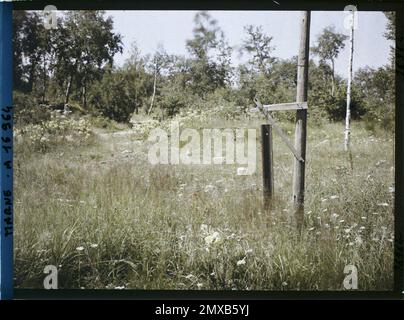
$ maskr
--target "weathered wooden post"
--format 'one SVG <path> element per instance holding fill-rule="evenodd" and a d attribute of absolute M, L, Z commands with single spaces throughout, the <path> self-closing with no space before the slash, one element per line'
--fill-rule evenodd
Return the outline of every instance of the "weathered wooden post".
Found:
<path fill-rule="evenodd" d="M 308 80 L 309 42 L 310 30 L 310 10 L 302 12 L 300 28 L 301 28 L 299 52 L 298 57 L 297 84 L 297 89 L 296 102 L 303 102 L 307 101 Z M 299 228 L 303 225 L 304 209 L 305 172 L 305 161 L 301 161 L 294 159 L 293 184 L 293 200 L 297 224 Z M 307 114 L 307 109 L 296 110 L 295 135 L 295 148 L 303 160 L 305 160 L 306 156 Z"/>
<path fill-rule="evenodd" d="M 274 186 L 273 154 L 272 129 L 270 124 L 261 125 L 262 164 L 263 178 L 263 192 L 264 206 L 265 210 L 269 210 L 271 206 L 273 198 Z"/>

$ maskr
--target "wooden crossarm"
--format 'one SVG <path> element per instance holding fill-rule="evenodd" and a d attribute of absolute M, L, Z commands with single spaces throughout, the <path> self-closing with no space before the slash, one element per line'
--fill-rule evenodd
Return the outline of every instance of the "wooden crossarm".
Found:
<path fill-rule="evenodd" d="M 264 110 L 269 111 L 280 111 L 295 110 L 299 110 L 308 109 L 307 104 L 307 102 L 294 102 L 292 103 L 286 103 L 278 104 L 264 105 L 262 106 Z"/>
<path fill-rule="evenodd" d="M 289 148 L 297 160 L 301 162 L 304 162 L 304 160 L 299 153 L 295 148 L 291 142 L 289 140 L 287 136 L 282 129 L 278 126 L 273 118 L 270 114 L 268 110 L 263 107 L 265 106 L 262 105 L 257 97 L 253 98 L 257 106 L 257 109 L 264 113 L 268 121 L 279 135 L 284 142 Z"/>

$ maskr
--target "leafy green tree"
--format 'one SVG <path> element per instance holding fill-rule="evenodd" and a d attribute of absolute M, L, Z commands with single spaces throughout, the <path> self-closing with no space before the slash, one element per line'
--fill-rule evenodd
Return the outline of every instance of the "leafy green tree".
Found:
<path fill-rule="evenodd" d="M 159 94 L 156 99 L 156 103 L 161 111 L 160 118 L 172 117 L 182 109 L 187 107 L 191 108 L 195 106 L 194 102 L 199 99 L 197 93 L 194 92 L 194 87 L 191 86 L 194 80 L 192 72 L 193 61 L 183 56 L 171 55 L 164 77 L 161 81 Z"/>
<path fill-rule="evenodd" d="M 150 114 L 153 108 L 157 87 L 157 83 L 160 79 L 162 75 L 162 71 L 167 68 L 170 63 L 170 57 L 166 52 L 161 44 L 153 56 L 150 62 L 149 67 L 150 70 L 153 75 L 153 91 L 151 99 L 150 106 L 148 109 L 147 114 Z"/>
<path fill-rule="evenodd" d="M 312 52 L 319 57 L 321 65 L 326 75 L 329 74 L 331 75 L 331 95 L 334 96 L 335 94 L 335 60 L 338 56 L 340 52 L 345 46 L 344 41 L 348 38 L 346 35 L 335 32 L 335 27 L 325 27 L 322 32 L 317 38 L 316 45 L 311 48 Z M 329 72 L 327 69 L 328 63 L 331 63 L 331 69 Z"/>
<path fill-rule="evenodd" d="M 13 36 L 14 52 L 14 79 L 17 88 L 22 88 L 29 92 L 33 91 L 36 78 L 40 75 L 41 71 L 48 47 L 46 33 L 46 29 L 44 28 L 43 21 L 37 12 L 19 11 L 15 11 L 13 14 L 13 22 L 14 32 Z"/>
<path fill-rule="evenodd" d="M 94 83 L 90 90 L 89 100 L 94 109 L 99 112 L 104 116 L 119 122 L 129 122 L 132 114 L 134 112 L 135 106 L 134 102 L 131 98 L 127 88 L 127 81 L 126 74 L 120 69 L 114 69 L 107 67 L 102 79 L 98 82 Z"/>
<path fill-rule="evenodd" d="M 194 20 L 195 26 L 193 30 L 193 39 L 187 40 L 186 47 L 193 58 L 190 62 L 191 86 L 194 92 L 200 96 L 205 97 L 207 93 L 212 92 L 216 89 L 225 86 L 230 82 L 231 74 L 230 60 L 231 48 L 225 39 L 223 31 L 219 27 L 217 21 L 211 17 L 208 13 L 203 11 L 196 14 Z"/>
<path fill-rule="evenodd" d="M 388 65 L 376 69 L 368 67 L 359 69 L 355 74 L 354 83 L 360 95 L 361 100 L 366 113 L 365 119 L 368 125 L 373 128 L 378 124 L 383 127 L 390 130 L 394 130 L 394 109 L 395 93 L 394 78 L 395 74 L 392 66 Z"/>
<path fill-rule="evenodd" d="M 262 103 L 268 104 L 275 103 L 292 102 L 295 100 L 296 90 L 297 66 L 297 61 L 296 57 L 291 59 L 277 59 L 272 63 L 271 72 L 267 76 L 263 74 L 256 68 L 250 69 L 250 63 L 239 66 L 238 87 L 241 95 L 246 105 L 251 105 L 255 96 L 258 94 Z"/>
<path fill-rule="evenodd" d="M 77 88 L 80 92 L 83 107 L 86 108 L 87 102 L 87 90 L 92 81 L 102 78 L 103 69 L 107 64 L 112 66 L 114 54 L 122 51 L 121 35 L 113 33 L 113 21 L 111 17 L 105 18 L 103 11 L 69 11 L 66 16 L 63 26 L 58 35 L 57 42 L 57 60 L 56 64 L 59 79 L 67 79 L 66 84 L 65 103 L 68 103 L 71 91 L 73 80 L 76 80 Z"/>
<path fill-rule="evenodd" d="M 22 47 L 24 35 L 23 29 L 25 24 L 27 20 L 27 12 L 22 10 L 14 10 L 13 13 L 13 83 L 15 89 L 24 90 L 24 86 L 23 75 L 24 71 L 23 60 L 23 49 Z"/>
<path fill-rule="evenodd" d="M 245 52 L 251 56 L 249 63 L 263 74 L 267 78 L 269 78 L 269 70 L 270 66 L 274 63 L 275 59 L 272 55 L 274 48 L 271 44 L 273 37 L 264 34 L 262 26 L 257 26 L 249 25 L 244 27 L 244 29 L 247 34 L 247 38 L 244 40 L 240 50 L 241 55 Z"/>
<path fill-rule="evenodd" d="M 138 114 L 140 109 L 144 106 L 147 107 L 146 101 L 148 97 L 148 93 L 150 90 L 152 80 L 151 79 L 151 75 L 146 72 L 146 66 L 149 62 L 149 56 L 142 56 L 140 51 L 135 40 L 131 45 L 130 54 L 129 58 L 125 62 L 123 69 L 126 79 L 126 83 L 125 87 L 130 98 L 134 106 L 134 111 Z"/>
<path fill-rule="evenodd" d="M 386 39 L 391 40 L 395 40 L 395 31 L 396 27 L 395 12 L 384 12 L 385 15 L 387 19 L 387 24 L 386 29 L 387 29 L 384 35 L 385 35 Z"/>
<path fill-rule="evenodd" d="M 395 41 L 395 31 L 396 27 L 395 12 L 384 12 L 385 15 L 387 19 L 386 31 L 384 35 L 387 40 Z M 394 66 L 395 62 L 395 50 L 394 46 L 390 46 L 390 55 L 391 65 Z"/>

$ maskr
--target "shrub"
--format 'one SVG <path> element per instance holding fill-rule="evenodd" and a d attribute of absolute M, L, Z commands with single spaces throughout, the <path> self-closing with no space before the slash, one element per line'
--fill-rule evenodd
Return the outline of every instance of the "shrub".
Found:
<path fill-rule="evenodd" d="M 23 93 L 18 91 L 13 92 L 14 115 L 14 119 L 16 127 L 23 126 L 29 124 L 39 124 L 50 119 L 51 115 L 50 109 L 43 105 L 38 104 L 35 98 L 31 95 Z"/>
<path fill-rule="evenodd" d="M 90 90 L 89 99 L 90 104 L 97 112 L 106 117 L 114 120 L 118 122 L 123 122 L 128 123 L 135 108 L 135 104 L 130 98 L 128 91 L 125 85 L 125 78 L 120 72 L 116 71 L 117 72 L 107 72 L 100 82 L 94 84 Z"/>
<path fill-rule="evenodd" d="M 64 142 L 74 142 L 75 144 L 83 142 L 89 139 L 91 135 L 90 124 L 87 120 L 82 118 L 80 119 L 59 114 L 59 112 L 55 111 L 51 113 L 51 117 L 49 121 L 44 121 L 38 124 L 29 124 L 21 128 L 16 128 L 14 131 L 14 135 L 17 148 L 22 147 L 30 149 L 34 151 L 48 151 L 52 148 Z"/>

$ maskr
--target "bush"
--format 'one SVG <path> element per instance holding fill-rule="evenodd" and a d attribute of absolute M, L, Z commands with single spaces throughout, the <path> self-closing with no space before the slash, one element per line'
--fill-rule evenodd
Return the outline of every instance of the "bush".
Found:
<path fill-rule="evenodd" d="M 394 81 L 395 83 L 394 69 L 390 66 L 386 65 L 377 69 L 365 68 L 358 70 L 355 76 L 355 86 L 360 94 L 366 114 L 364 118 L 366 127 L 371 130 L 382 128 L 394 132 L 395 122 L 394 104 L 395 96 Z"/>
<path fill-rule="evenodd" d="M 14 120 L 17 127 L 26 125 L 31 124 L 39 124 L 44 121 L 48 121 L 51 117 L 51 113 L 50 109 L 43 105 L 38 104 L 35 98 L 31 95 L 23 93 L 18 91 L 13 91 L 14 116 Z"/>
<path fill-rule="evenodd" d="M 125 85 L 125 77 L 118 71 L 113 72 L 107 72 L 104 76 L 101 81 L 96 83 L 91 87 L 89 95 L 89 102 L 92 108 L 102 115 L 115 121 L 128 123 L 135 108 L 135 104 L 130 98 L 128 91 Z"/>
<path fill-rule="evenodd" d="M 84 142 L 89 139 L 91 135 L 90 124 L 87 120 L 82 118 L 80 119 L 59 114 L 59 113 L 55 111 L 51 113 L 50 121 L 44 121 L 38 124 L 29 124 L 21 128 L 16 128 L 14 131 L 14 135 L 17 149 L 21 146 L 36 151 L 48 151 L 53 147 L 65 142 L 70 142 L 75 144 Z"/>
<path fill-rule="evenodd" d="M 162 88 L 160 95 L 156 96 L 156 105 L 154 108 L 158 109 L 158 108 L 162 111 L 161 118 L 171 117 L 175 116 L 182 109 L 189 107 L 194 106 L 197 99 L 198 98 L 187 90 L 179 86 L 175 83 L 170 83 Z"/>

